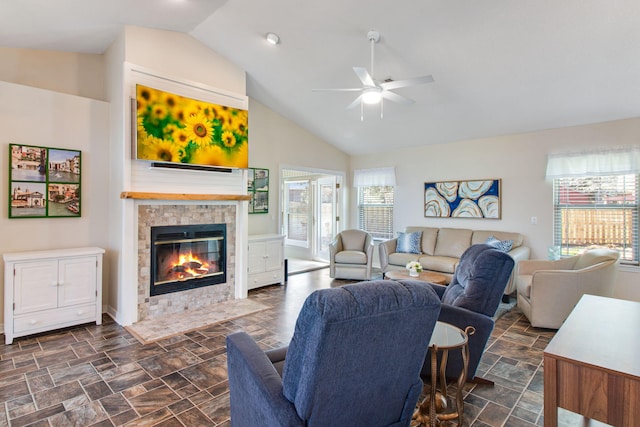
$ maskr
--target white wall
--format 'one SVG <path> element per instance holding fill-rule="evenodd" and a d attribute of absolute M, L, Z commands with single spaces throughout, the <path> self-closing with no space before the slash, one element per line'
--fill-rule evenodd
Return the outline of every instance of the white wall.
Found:
<path fill-rule="evenodd" d="M 249 108 L 249 139 L 250 143 L 249 162 L 250 167 L 266 168 L 270 171 L 269 194 L 269 214 L 259 214 L 249 215 L 249 234 L 279 233 L 278 220 L 280 205 L 280 183 L 279 170 L 282 165 L 298 167 L 303 169 L 308 168 L 346 172 L 349 168 L 349 156 L 335 147 L 318 138 L 274 112 L 255 100 L 250 99 Z"/>
<path fill-rule="evenodd" d="M 107 221 L 108 201 L 104 196 L 107 190 L 108 168 L 104 168 L 104 160 L 107 156 L 108 140 L 108 104 L 104 102 L 6 82 L 0 82 L 0 119 L 3 135 L 0 151 L 0 164 L 5 165 L 0 176 L 0 197 L 3 207 L 0 217 L 0 227 L 2 234 L 0 249 L 2 254 L 18 251 L 94 246 L 106 247 L 107 242 L 106 227 Z M 81 218 L 30 218 L 8 219 L 8 187 L 9 171 L 8 147 L 10 143 L 81 150 Z M 0 301 L 4 294 L 4 285 L 0 284 Z M 104 300 L 109 299 L 106 291 Z"/>
<path fill-rule="evenodd" d="M 6 81 L 43 89 L 101 100 L 105 100 L 103 60 L 103 56 L 95 54 L 81 54 L 66 52 L 35 50 L 0 47 L 0 81 Z"/>
<path fill-rule="evenodd" d="M 532 248 L 532 258 L 547 258 L 547 247 L 552 245 L 553 208 L 552 203 L 552 183 L 545 181 L 547 153 L 580 150 L 590 147 L 617 146 L 637 144 L 640 133 L 640 118 L 605 123 L 563 128 L 530 133 L 456 142 L 448 144 L 424 146 L 369 155 L 352 157 L 352 167 L 356 169 L 386 166 L 395 166 L 397 177 L 394 216 L 394 230 L 399 231 L 410 225 L 514 231 L 524 234 L 526 244 Z M 425 218 L 423 210 L 424 182 L 499 178 L 502 182 L 502 220 L 446 219 Z M 614 296 L 640 301 L 640 269 L 621 271 Z M 355 200 L 351 200 L 352 221 L 356 220 Z M 537 217 L 537 225 L 530 224 L 533 216 Z"/>

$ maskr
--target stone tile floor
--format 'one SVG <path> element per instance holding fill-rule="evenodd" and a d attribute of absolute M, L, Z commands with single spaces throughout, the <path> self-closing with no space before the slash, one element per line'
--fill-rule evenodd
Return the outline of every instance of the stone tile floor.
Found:
<path fill-rule="evenodd" d="M 341 285 L 347 282 L 328 278 L 328 269 L 290 276 L 287 286 L 276 285 L 250 291 L 249 298 L 271 307 L 266 310 L 145 345 L 141 344 L 123 328 L 105 315 L 103 325 L 91 324 L 18 339 L 11 345 L 0 345 L 0 426 L 205 426 L 230 426 L 225 344 L 225 336 L 231 332 L 243 329 L 252 335 L 264 349 L 288 344 L 300 308 L 307 295 L 315 289 Z M 465 426 L 542 426 L 543 389 L 542 352 L 552 336 L 554 331 L 534 329 L 516 308 L 499 319 L 480 367 L 482 376 L 495 382 L 494 386 L 468 384 L 465 388 Z M 561 414 L 561 425 L 582 425 L 568 414 Z"/>

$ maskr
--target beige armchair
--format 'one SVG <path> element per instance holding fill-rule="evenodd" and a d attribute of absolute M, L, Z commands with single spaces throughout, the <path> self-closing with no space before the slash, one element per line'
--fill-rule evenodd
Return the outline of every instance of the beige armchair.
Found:
<path fill-rule="evenodd" d="M 518 272 L 516 280 L 518 306 L 534 327 L 557 329 L 561 326 L 583 294 L 610 296 L 616 279 L 620 254 L 616 251 L 604 248 L 590 249 L 580 255 L 553 261 L 543 260 L 522 260 L 518 265 Z"/>
<path fill-rule="evenodd" d="M 337 234 L 333 242 L 329 245 L 330 253 L 330 278 L 336 278 L 362 280 L 370 280 L 372 276 L 372 265 L 374 246 L 372 238 L 370 234 L 364 231 L 355 229 L 345 230 Z"/>

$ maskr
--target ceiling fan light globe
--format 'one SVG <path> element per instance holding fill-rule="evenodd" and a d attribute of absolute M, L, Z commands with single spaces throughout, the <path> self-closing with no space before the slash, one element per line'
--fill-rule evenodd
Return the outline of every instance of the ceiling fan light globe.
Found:
<path fill-rule="evenodd" d="M 373 89 L 368 89 L 363 92 L 362 97 L 362 101 L 366 104 L 377 104 L 381 102 L 382 96 L 381 91 L 375 88 L 371 88 Z"/>

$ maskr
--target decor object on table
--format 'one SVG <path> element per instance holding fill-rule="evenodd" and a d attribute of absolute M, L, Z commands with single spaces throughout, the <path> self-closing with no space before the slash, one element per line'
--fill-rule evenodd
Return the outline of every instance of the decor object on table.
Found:
<path fill-rule="evenodd" d="M 232 105 L 221 105 L 191 98 L 143 85 L 137 83 L 135 105 L 137 128 L 136 132 L 135 159 L 177 165 L 193 165 L 229 168 L 246 168 L 248 164 L 248 121 L 247 100 L 229 97 L 227 103 Z"/>
<path fill-rule="evenodd" d="M 464 330 L 469 326 L 475 327 L 475 333 L 469 336 L 469 354 L 467 379 L 471 380 L 475 377 L 477 368 L 495 323 L 493 318 L 499 305 L 506 285 L 514 267 L 514 261 L 509 255 L 486 244 L 476 244 L 468 248 L 460 258 L 460 263 L 449 285 L 445 286 L 434 284 L 429 284 L 441 298 L 442 304 L 439 321 L 445 322 Z M 450 354 L 447 366 L 446 377 L 457 378 L 463 366 L 462 356 L 457 354 Z M 430 379 L 431 365 L 428 358 L 422 370 L 422 379 Z"/>
<path fill-rule="evenodd" d="M 249 214 L 268 213 L 269 209 L 269 169 L 263 168 L 248 168 L 248 192 L 251 197 L 249 204 Z"/>
<path fill-rule="evenodd" d="M 418 277 L 419 273 L 423 271 L 423 269 L 420 263 L 416 261 L 412 261 L 408 263 L 407 262 L 406 269 L 409 270 L 409 275 L 413 277 Z"/>
<path fill-rule="evenodd" d="M 407 263 L 414 260 L 419 262 L 425 271 L 433 271 L 447 277 L 447 283 L 449 283 L 464 251 L 474 244 L 484 243 L 492 236 L 500 241 L 513 241 L 512 248 L 508 253 L 516 263 L 529 258 L 530 250 L 524 243 L 524 236 L 519 233 L 500 231 L 428 227 L 419 227 L 413 226 L 405 228 L 405 233 L 421 232 L 421 246 L 419 255 L 397 252 L 397 238 L 379 243 L 380 268 L 384 274 L 392 270 L 405 270 Z M 505 291 L 507 295 L 515 292 L 515 274 L 511 275 Z"/>
<path fill-rule="evenodd" d="M 616 280 L 620 256 L 618 251 L 606 248 L 594 248 L 587 250 L 582 254 L 557 260 L 536 260 L 520 261 L 516 278 L 518 306 L 529 320 L 532 326 L 558 330 L 582 295 L 587 294 L 603 296 L 611 296 L 612 288 Z"/>
<path fill-rule="evenodd" d="M 9 144 L 9 150 L 10 162 L 9 175 L 10 188 L 8 213 L 10 218 L 75 217 L 81 217 L 81 151 L 73 150 L 14 144 Z"/>
<path fill-rule="evenodd" d="M 408 426 L 423 386 L 420 372 L 440 309 L 440 302 L 431 288 L 419 283 L 401 283 L 390 281 L 370 281 L 314 291 L 305 301 L 298 317 L 293 337 L 288 348 L 263 351 L 246 332 L 236 332 L 227 337 L 227 357 L 230 397 L 231 424 L 235 426 L 265 425 L 272 426 Z"/>
<path fill-rule="evenodd" d="M 329 246 L 330 258 L 330 277 L 335 278 L 361 280 L 370 280 L 372 277 L 372 266 L 374 246 L 373 240 L 370 234 L 362 230 L 356 229 L 350 229 L 339 232 Z"/>
<path fill-rule="evenodd" d="M 501 179 L 490 179 L 487 180 L 429 182 L 424 184 L 424 217 L 475 218 L 501 219 Z"/>

